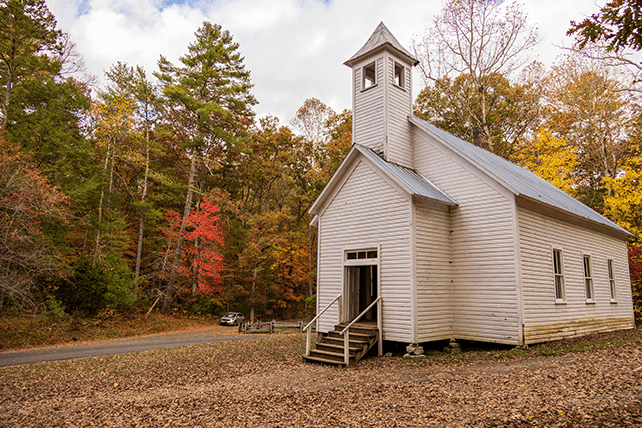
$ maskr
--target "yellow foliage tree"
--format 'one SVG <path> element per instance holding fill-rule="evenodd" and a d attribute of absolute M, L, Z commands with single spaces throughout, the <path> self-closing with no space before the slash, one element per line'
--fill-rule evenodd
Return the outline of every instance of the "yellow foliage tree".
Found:
<path fill-rule="evenodd" d="M 523 147 L 520 151 L 517 157 L 517 163 L 544 179 L 571 196 L 575 196 L 575 192 L 576 178 L 574 172 L 577 166 L 577 161 L 575 149 L 567 145 L 565 140 L 554 135 L 549 130 L 543 129 L 538 132 L 533 141 Z"/>
<path fill-rule="evenodd" d="M 636 241 L 640 242 L 642 238 L 642 189 L 640 185 L 642 181 L 642 147 L 639 145 L 632 147 L 632 154 L 628 157 L 621 168 L 617 177 L 603 177 L 603 184 L 608 191 L 604 201 L 605 209 L 605 215 L 620 225 L 636 235 Z"/>

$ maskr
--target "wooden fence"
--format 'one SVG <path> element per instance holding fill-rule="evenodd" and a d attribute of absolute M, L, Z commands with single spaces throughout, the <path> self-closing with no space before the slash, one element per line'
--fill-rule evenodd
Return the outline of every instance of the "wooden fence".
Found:
<path fill-rule="evenodd" d="M 274 320 L 266 322 L 257 321 L 253 322 L 244 322 L 239 325 L 239 333 L 268 333 L 291 332 L 293 331 L 302 332 L 303 327 L 306 325 L 304 321 L 277 321 Z"/>

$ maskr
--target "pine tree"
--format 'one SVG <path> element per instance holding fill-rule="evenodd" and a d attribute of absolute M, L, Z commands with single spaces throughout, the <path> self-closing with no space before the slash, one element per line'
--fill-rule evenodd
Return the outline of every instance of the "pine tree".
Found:
<path fill-rule="evenodd" d="M 170 125 L 176 134 L 182 136 L 184 146 L 189 153 L 190 167 L 184 209 L 170 277 L 161 311 L 167 312 L 173 300 L 178 268 L 183 248 L 185 230 L 192 207 L 198 172 L 204 161 L 217 159 L 229 150 L 245 150 L 245 130 L 253 115 L 251 108 L 256 102 L 250 91 L 251 87 L 250 76 L 243 63 L 244 59 L 238 51 L 238 44 L 233 42 L 232 35 L 219 25 L 206 22 L 195 33 L 196 41 L 188 46 L 188 54 L 180 58 L 181 66 L 175 66 L 162 56 L 159 61 L 159 72 L 155 74 L 161 83 L 165 96 L 172 105 L 174 121 Z"/>

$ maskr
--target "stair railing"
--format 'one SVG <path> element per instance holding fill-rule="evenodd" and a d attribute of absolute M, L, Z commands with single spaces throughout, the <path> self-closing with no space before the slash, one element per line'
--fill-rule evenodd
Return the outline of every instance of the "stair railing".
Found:
<path fill-rule="evenodd" d="M 316 322 L 317 319 L 332 306 L 335 302 L 339 301 L 338 308 L 338 323 L 341 319 L 341 299 L 342 295 L 340 294 L 330 303 L 317 315 L 303 328 L 303 331 L 307 331 L 306 340 L 306 356 L 310 356 L 311 344 L 311 325 Z"/>
<path fill-rule="evenodd" d="M 339 335 L 344 335 L 344 362 L 346 366 L 349 366 L 349 328 L 355 323 L 364 315 L 374 306 L 382 300 L 381 296 L 379 296 L 360 314 L 341 331 Z M 382 325 L 382 306 L 380 303 L 377 307 L 377 323 L 378 345 L 378 354 L 380 357 L 383 353 L 383 350 L 381 337 Z"/>

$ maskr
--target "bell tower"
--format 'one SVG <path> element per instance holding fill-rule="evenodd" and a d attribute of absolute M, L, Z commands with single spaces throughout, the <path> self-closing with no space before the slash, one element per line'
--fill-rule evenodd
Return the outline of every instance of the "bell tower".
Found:
<path fill-rule="evenodd" d="M 397 40 L 390 32 L 385 25 L 381 22 L 361 49 L 343 64 L 352 68 L 353 106 L 353 143 L 362 145 L 371 149 L 389 162 L 413 168 L 413 149 L 410 124 L 408 118 L 412 113 L 412 67 L 419 63 Z"/>

